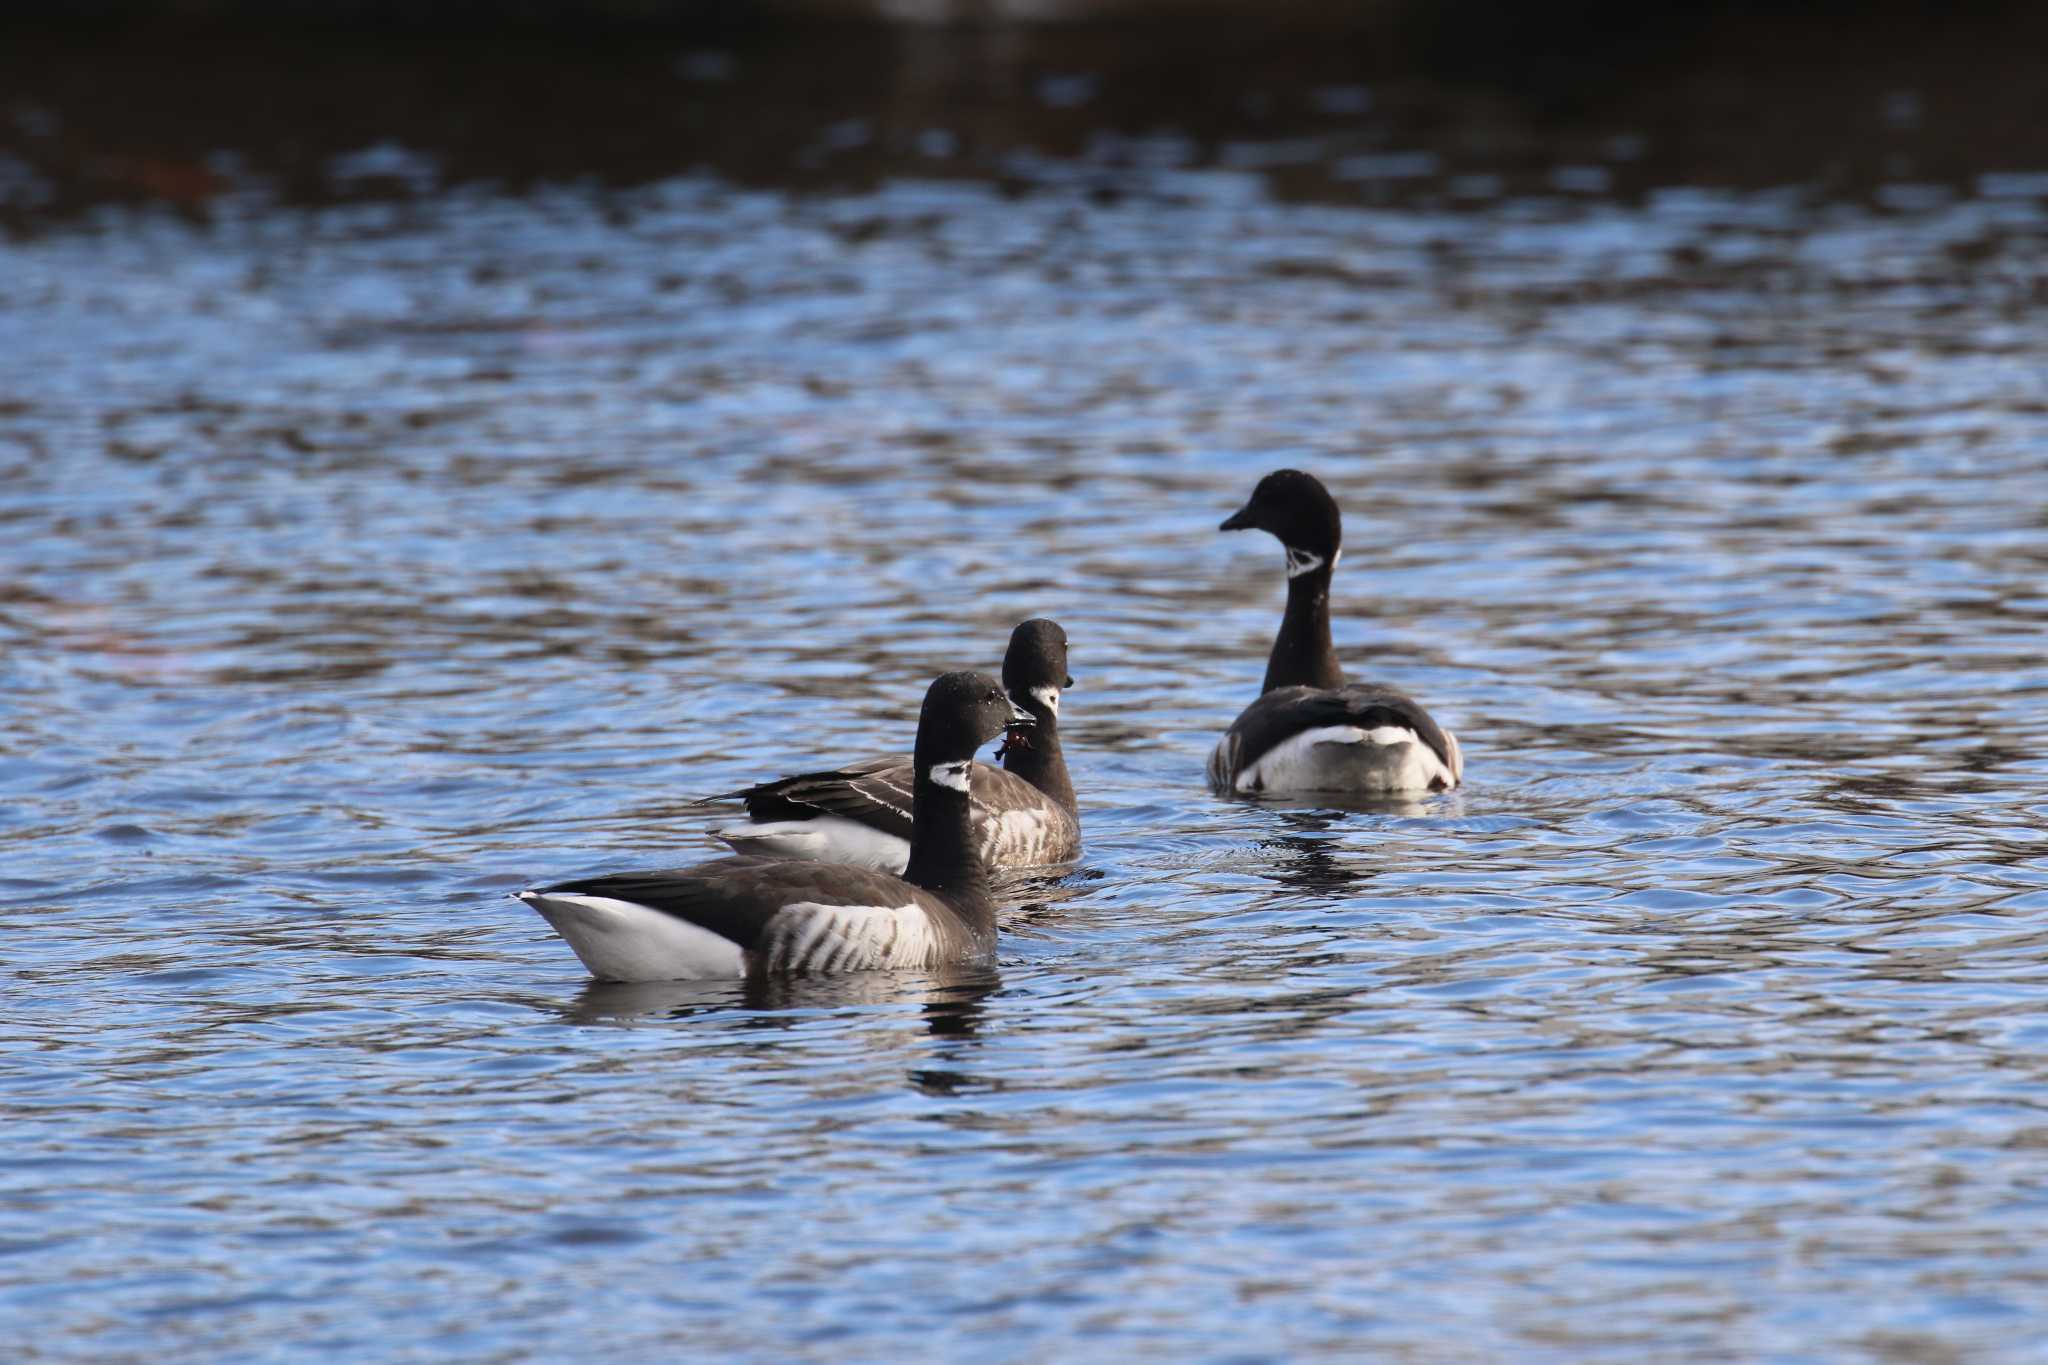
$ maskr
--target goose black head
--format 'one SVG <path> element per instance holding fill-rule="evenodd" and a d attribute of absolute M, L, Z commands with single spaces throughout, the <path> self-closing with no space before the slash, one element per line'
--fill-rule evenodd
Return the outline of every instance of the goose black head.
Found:
<path fill-rule="evenodd" d="M 1014 630 L 1003 663 L 1003 685 L 1016 705 L 1042 720 L 1058 717 L 1062 690 L 1075 686 L 1068 672 L 1068 643 L 1064 630 L 1052 620 L 1037 618 L 1020 623 Z M 1028 749 L 1030 745 L 1014 734 L 1010 741 Z"/>
<path fill-rule="evenodd" d="M 924 700 L 916 740 L 916 763 L 920 771 L 931 771 L 935 766 L 958 767 L 958 791 L 966 791 L 966 767 L 980 747 L 1013 727 L 1034 724 L 1032 718 L 1012 702 L 997 679 L 986 674 L 962 671 L 942 675 L 929 686 Z"/>
<path fill-rule="evenodd" d="M 1220 525 L 1219 530 L 1262 529 L 1276 536 L 1286 549 L 1290 578 L 1322 568 L 1334 568 L 1341 546 L 1341 517 L 1336 503 L 1320 481 L 1312 475 L 1296 470 L 1281 470 L 1268 474 L 1260 481 L 1246 505 Z"/>

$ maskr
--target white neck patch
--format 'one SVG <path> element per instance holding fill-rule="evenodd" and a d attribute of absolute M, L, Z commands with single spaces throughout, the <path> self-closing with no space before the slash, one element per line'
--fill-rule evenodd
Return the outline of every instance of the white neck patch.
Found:
<path fill-rule="evenodd" d="M 1322 556 L 1291 546 L 1286 546 L 1287 577 L 1291 579 L 1321 568 L 1326 563 Z M 1330 562 L 1334 570 L 1336 560 L 1341 558 L 1341 548 Z"/>
<path fill-rule="evenodd" d="M 1028 695 L 1039 703 L 1055 717 L 1059 715 L 1061 695 L 1059 688 L 1048 685 L 1028 689 Z"/>
<path fill-rule="evenodd" d="M 929 771 L 930 780 L 937 784 L 965 794 L 969 791 L 968 771 L 972 760 L 934 764 Z"/>

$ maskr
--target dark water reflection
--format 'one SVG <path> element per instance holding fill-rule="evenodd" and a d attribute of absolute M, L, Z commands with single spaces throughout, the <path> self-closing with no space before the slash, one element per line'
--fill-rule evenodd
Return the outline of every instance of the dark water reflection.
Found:
<path fill-rule="evenodd" d="M 752 1030 L 763 1022 L 755 1016 L 764 1011 L 773 1017 L 767 1022 L 795 1025 L 806 1012 L 870 1009 L 903 1006 L 918 1008 L 934 1037 L 972 1036 L 983 1011 L 983 1002 L 1001 986 L 999 973 L 983 969 L 958 969 L 934 976 L 918 973 L 853 973 L 823 977 L 785 977 L 733 982 L 589 982 L 561 1017 L 576 1024 L 731 1015 L 738 1028 Z"/>
<path fill-rule="evenodd" d="M 260 26 L 13 26 L 0 50 L 0 225 L 26 230 L 119 203 L 154 203 L 200 219 L 262 206 L 436 197 L 454 188 L 633 187 L 704 171 L 750 185 L 861 192 L 905 176 L 993 184 L 1011 195 L 1053 184 L 1103 202 L 1147 192 L 1150 172 L 1207 168 L 1256 175 L 1278 199 L 1471 209 L 1534 197 L 1633 203 L 1671 186 L 1790 191 L 1911 211 L 1977 192 L 2038 197 L 2048 138 L 2034 78 L 2048 18 L 2024 4 L 1840 6 L 1630 6 L 1598 0 L 1531 7 L 1493 0 L 1384 0 L 1331 10 L 1322 28 L 1248 18 L 1215 4 L 1197 21 L 1128 26 L 782 27 L 720 21 L 710 6 L 668 12 L 669 25 L 553 34 L 509 12 L 490 33 L 419 22 L 398 31 L 274 22 Z M 1311 279 L 1360 279 L 1357 261 L 1314 257 L 1283 265 Z M 856 247 L 889 224 L 853 214 L 832 229 Z M 1706 275 L 1739 264 L 1699 242 L 1687 264 Z M 672 290 L 695 274 L 681 258 L 649 283 Z M 744 295 L 769 283 L 734 271 L 718 283 Z M 473 268 L 503 285 L 508 262 L 478 261 Z"/>
<path fill-rule="evenodd" d="M 61 94 L 74 69 L 46 62 L 15 126 L 75 150 L 19 156 L 50 188 L 0 254 L 0 1122 L 0 1303 L 49 1358 L 744 1356 L 1357 1353 L 1409 1357 L 2028 1359 L 2048 1304 L 2045 697 L 2048 155 L 1969 136 L 1938 43 L 1765 102 L 1922 74 L 1919 162 L 1830 180 L 1795 131 L 1765 168 L 1696 152 L 1721 136 L 1657 93 L 1554 115 L 1439 85 L 1411 108 L 1500 108 L 1545 170 L 1460 189 L 1460 114 L 1397 196 L 1346 178 L 1412 96 L 1333 75 L 1300 95 L 1322 130 L 1199 127 L 1169 98 L 1141 141 L 1108 141 L 832 180 L 590 145 L 592 180 L 561 175 L 574 129 L 524 177 L 427 138 L 378 154 L 423 184 L 362 186 L 363 110 L 238 137 L 203 81 L 165 156 L 248 149 L 200 203 L 115 187 L 114 116 Z M 1065 718 L 1090 847 L 1077 869 L 1012 883 L 994 972 L 772 984 L 598 987 L 506 891 L 558 873 L 710 855 L 702 794 L 902 741 L 921 686 L 940 667 L 990 666 L 1017 618 L 1064 622 L 1081 682 Z M 1203 757 L 1258 680 L 1280 603 L 1279 555 L 1212 529 L 1277 464 L 1318 469 L 1348 509 L 1337 640 L 1348 664 L 1417 690 L 1466 744 L 1469 786 L 1401 809 L 1302 810 L 1208 796 Z M 1627 176 L 1553 180 L 1563 127 L 1642 139 Z M 1141 111 L 1111 66 L 1091 98 Z"/>

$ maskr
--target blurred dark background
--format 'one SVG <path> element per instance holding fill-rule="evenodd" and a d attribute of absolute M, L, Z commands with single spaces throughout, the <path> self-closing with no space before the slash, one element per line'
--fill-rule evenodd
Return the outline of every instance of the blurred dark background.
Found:
<path fill-rule="evenodd" d="M 0 33 L 0 220 L 18 233 L 109 203 L 156 202 L 201 215 L 238 201 L 305 202 L 566 181 L 632 184 L 705 169 L 743 183 L 852 188 L 893 176 L 991 178 L 1023 192 L 1055 164 L 1106 197 L 1130 191 L 1126 171 L 1172 138 L 1181 164 L 1257 170 L 1282 197 L 1428 206 L 1547 193 L 1629 199 L 1662 185 L 1801 188 L 1882 204 L 1906 185 L 1970 193 L 1983 175 L 2048 167 L 2048 20 L 2038 4 L 1514 4 L 1503 0 L 1233 3 L 1156 0 L 586 0 L 582 3 L 257 3 L 253 0 L 104 0 L 16 6 Z"/>

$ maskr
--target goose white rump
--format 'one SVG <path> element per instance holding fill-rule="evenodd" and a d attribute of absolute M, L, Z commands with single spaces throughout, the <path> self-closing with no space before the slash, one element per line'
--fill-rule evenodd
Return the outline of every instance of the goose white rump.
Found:
<path fill-rule="evenodd" d="M 926 967 L 933 965 L 939 945 L 929 912 L 917 904 L 882 906 L 793 901 L 775 910 L 764 927 L 756 950 L 761 960 L 750 964 L 740 945 L 722 935 L 654 908 L 618 898 L 586 894 L 526 891 L 517 897 L 541 914 L 599 980 L 630 981 L 738 978 L 754 971 L 801 973 Z"/>
<path fill-rule="evenodd" d="M 1394 725 L 1330 725 L 1303 730 L 1284 739 L 1230 778 L 1235 736 L 1228 736 L 1218 745 L 1210 764 L 1213 779 L 1240 793 L 1346 791 L 1390 794 L 1443 789 L 1457 785 L 1461 765 L 1455 737 L 1446 731 L 1443 736 L 1450 748 L 1451 762 L 1447 765 L 1413 729 Z"/>
<path fill-rule="evenodd" d="M 741 854 L 842 863 L 902 874 L 908 864 L 910 840 L 842 816 L 824 815 L 804 818 L 727 826 L 716 831 L 716 835 Z"/>
<path fill-rule="evenodd" d="M 731 939 L 676 916 L 629 901 L 598 895 L 522 890 L 515 897 L 542 915 L 598 980 L 619 981 L 706 979 L 745 976 L 748 967 L 741 947 Z"/>

